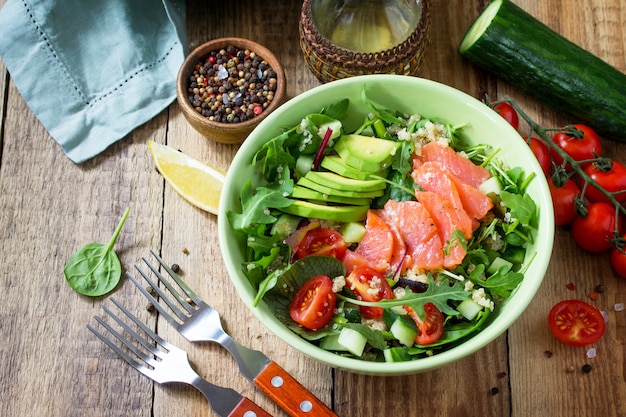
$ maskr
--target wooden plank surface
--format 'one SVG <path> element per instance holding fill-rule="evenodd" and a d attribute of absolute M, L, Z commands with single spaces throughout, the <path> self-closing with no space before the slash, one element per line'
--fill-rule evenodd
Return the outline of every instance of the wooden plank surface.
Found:
<path fill-rule="evenodd" d="M 426 374 L 383 378 L 349 373 L 328 368 L 290 348 L 263 327 L 241 303 L 226 275 L 217 240 L 216 218 L 185 203 L 155 172 L 146 144 L 149 139 L 164 143 L 217 167 L 227 169 L 238 147 L 218 144 L 201 137 L 188 126 L 175 104 L 91 161 L 81 165 L 72 164 L 31 113 L 0 62 L 1 92 L 0 238 L 0 416 L 214 416 L 202 395 L 186 386 L 156 386 L 121 361 L 84 328 L 109 300 L 78 297 L 64 282 L 62 270 L 69 257 L 87 241 L 107 242 L 127 205 L 132 210 L 116 246 L 124 268 L 129 269 L 152 249 L 160 250 L 167 262 L 180 264 L 185 280 L 207 301 L 221 312 L 224 326 L 237 340 L 270 356 L 342 416 L 414 415 L 467 416 L 626 416 L 624 369 L 626 313 L 613 311 L 615 303 L 626 302 L 626 281 L 615 278 L 606 255 L 589 255 L 576 248 L 567 230 L 557 230 L 552 262 L 541 290 L 524 315 L 503 335 L 481 351 L 453 365 Z M 290 98 L 320 84 L 305 67 L 297 41 L 300 1 L 282 0 L 271 2 L 189 0 L 188 5 L 188 31 L 192 47 L 213 37 L 238 36 L 254 39 L 273 50 L 286 68 Z M 488 2 L 484 0 L 435 0 L 432 7 L 431 44 L 425 55 L 421 76 L 451 85 L 478 98 L 512 96 L 534 118 L 547 126 L 559 126 L 569 121 L 466 62 L 455 51 L 467 28 Z M 623 0 L 605 0 L 592 2 L 515 0 L 517 4 L 559 32 L 626 72 L 626 5 Z M 192 345 L 146 309 L 146 302 L 126 279 L 113 296 L 152 324 L 167 339 L 188 351 L 198 372 L 216 384 L 236 388 L 276 416 L 287 416 L 237 373 L 235 363 L 221 347 L 209 344 Z M 609 317 L 606 336 L 597 345 L 597 358 L 586 358 L 586 349 L 575 349 L 556 342 L 546 327 L 546 315 L 552 305 L 563 298 L 584 298 L 600 283 L 606 288 L 596 303 Z M 605 154 L 625 162 L 624 145 L 605 141 Z M 594 366 L 590 374 L 581 373 L 584 362 Z M 566 289 L 569 282 L 576 284 L 576 291 Z"/>

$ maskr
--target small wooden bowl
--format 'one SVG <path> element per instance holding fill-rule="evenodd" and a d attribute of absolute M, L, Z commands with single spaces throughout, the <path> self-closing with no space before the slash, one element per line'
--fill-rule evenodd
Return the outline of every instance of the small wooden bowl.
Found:
<path fill-rule="evenodd" d="M 251 131 L 265 118 L 285 101 L 286 95 L 286 79 L 284 71 L 279 61 L 271 51 L 256 42 L 241 38 L 230 37 L 211 40 L 197 47 L 187 56 L 178 73 L 176 86 L 178 103 L 186 119 L 194 129 L 207 138 L 221 143 L 236 144 L 243 142 Z M 227 123 L 215 122 L 199 113 L 189 101 L 188 94 L 189 78 L 193 74 L 195 66 L 206 58 L 213 51 L 224 49 L 231 46 L 241 49 L 248 49 L 267 62 L 277 75 L 277 86 L 273 99 L 267 108 L 260 114 L 250 119 L 240 122 Z"/>

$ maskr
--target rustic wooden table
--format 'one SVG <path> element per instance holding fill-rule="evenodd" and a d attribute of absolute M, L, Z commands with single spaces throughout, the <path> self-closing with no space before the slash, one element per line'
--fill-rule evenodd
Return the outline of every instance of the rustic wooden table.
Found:
<path fill-rule="evenodd" d="M 132 210 L 116 246 L 124 268 L 129 268 L 152 248 L 162 252 L 164 259 L 180 265 L 188 283 L 221 312 L 225 326 L 235 338 L 273 358 L 341 416 L 419 415 L 460 417 L 467 416 L 626 416 L 625 347 L 626 312 L 616 312 L 613 305 L 626 301 L 626 281 L 618 279 L 612 271 L 606 254 L 588 255 L 575 246 L 568 231 L 557 229 L 552 261 L 540 291 L 523 316 L 505 334 L 479 352 L 445 368 L 424 374 L 400 377 L 374 377 L 333 370 L 293 350 L 263 327 L 239 300 L 226 274 L 218 246 L 216 218 L 186 203 L 156 174 L 146 143 L 151 140 L 167 144 L 226 171 L 238 147 L 208 142 L 186 123 L 176 103 L 92 160 L 77 166 L 67 159 L 26 105 L 0 61 L 0 142 L 0 416 L 214 416 L 200 393 L 184 385 L 157 386 L 124 363 L 84 328 L 109 300 L 83 298 L 70 289 L 63 278 L 63 267 L 74 252 L 89 241 L 107 241 L 127 205 Z M 319 84 L 306 67 L 298 43 L 298 21 L 301 2 L 296 0 L 254 1 L 189 1 L 188 5 L 188 32 L 192 47 L 210 38 L 236 35 L 256 40 L 275 52 L 285 67 L 290 98 Z M 560 126 L 569 121 L 467 63 L 455 51 L 466 29 L 488 2 L 484 0 L 435 0 L 432 7 L 431 42 L 420 76 L 454 86 L 478 98 L 511 96 L 545 126 Z M 517 4 L 565 36 L 626 72 L 626 4 L 625 0 L 551 1 L 515 0 Z M 237 388 L 275 416 L 286 415 L 237 373 L 235 363 L 221 347 L 208 344 L 192 345 L 146 309 L 146 303 L 130 282 L 124 282 L 114 296 L 151 323 L 170 341 L 188 350 L 198 372 L 216 384 Z M 594 304 L 608 313 L 608 330 L 596 346 L 597 358 L 586 358 L 586 348 L 571 348 L 554 340 L 545 323 L 550 306 L 563 298 L 585 298 L 600 283 L 605 289 Z M 604 141 L 606 155 L 626 162 L 623 144 Z M 593 365 L 590 374 L 580 370 L 585 362 Z M 574 282 L 576 290 L 565 287 Z"/>

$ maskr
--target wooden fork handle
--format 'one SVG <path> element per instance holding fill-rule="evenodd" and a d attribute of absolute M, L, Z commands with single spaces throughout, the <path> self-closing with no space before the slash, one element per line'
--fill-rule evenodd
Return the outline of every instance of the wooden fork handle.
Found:
<path fill-rule="evenodd" d="M 243 397 L 239 403 L 232 411 L 227 417 L 253 417 L 251 416 L 260 417 L 273 417 L 269 413 L 264 410 L 252 401 L 246 397 Z"/>
<path fill-rule="evenodd" d="M 337 417 L 337 415 L 303 386 L 291 376 L 281 367 L 272 360 L 257 376 L 253 381 L 263 392 L 292 417 Z"/>

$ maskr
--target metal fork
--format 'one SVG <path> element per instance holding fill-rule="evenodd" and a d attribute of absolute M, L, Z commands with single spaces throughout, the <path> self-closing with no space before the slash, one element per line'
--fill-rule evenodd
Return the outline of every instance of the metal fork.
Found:
<path fill-rule="evenodd" d="M 192 368 L 189 362 L 187 352 L 167 342 L 155 333 L 116 300 L 111 297 L 112 301 L 126 317 L 142 330 L 146 337 L 142 336 L 124 320 L 115 314 L 107 306 L 102 307 L 105 313 L 115 321 L 124 331 L 119 331 L 98 316 L 94 316 L 95 320 L 115 338 L 108 338 L 103 334 L 87 323 L 87 328 L 122 358 L 141 373 L 160 384 L 178 382 L 192 385 L 206 397 L 215 413 L 222 417 L 272 417 L 268 413 L 247 398 L 231 389 L 214 385 L 199 376 Z M 128 349 L 122 349 L 122 345 Z"/>
<path fill-rule="evenodd" d="M 139 265 L 135 265 L 136 269 L 169 308 L 172 314 L 128 271 L 126 275 L 148 299 L 165 319 L 180 333 L 191 342 L 206 341 L 215 342 L 223 346 L 235 359 L 242 375 L 260 389 L 286 412 L 293 417 L 307 416 L 312 417 L 338 417 L 335 413 L 277 364 L 262 353 L 245 347 L 233 339 L 223 330 L 219 313 L 197 296 L 173 270 L 152 249 L 151 253 L 176 284 L 175 286 L 158 271 L 160 270 L 143 257 L 143 261 L 157 278 L 157 283 Z M 159 281 L 166 288 L 167 292 L 158 285 Z"/>

